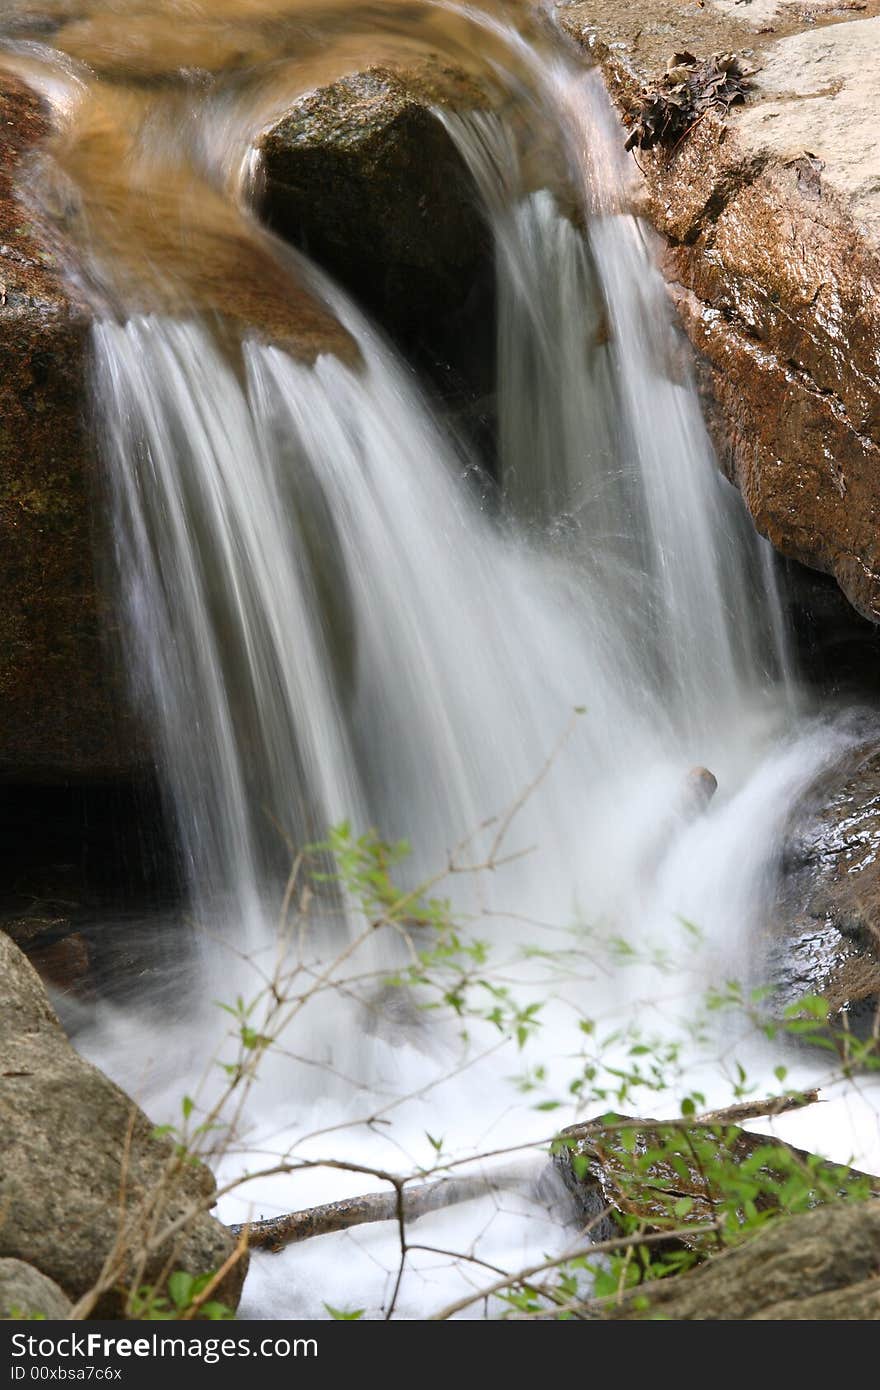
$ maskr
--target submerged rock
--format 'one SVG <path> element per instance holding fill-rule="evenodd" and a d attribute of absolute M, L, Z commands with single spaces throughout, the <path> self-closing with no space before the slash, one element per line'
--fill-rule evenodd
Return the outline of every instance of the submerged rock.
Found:
<path fill-rule="evenodd" d="M 738 484 L 758 528 L 784 554 L 833 576 L 858 611 L 880 623 L 880 373 L 880 174 L 874 118 L 880 96 L 880 18 L 867 17 L 818 28 L 814 15 L 788 5 L 768 24 L 767 5 L 735 8 L 718 0 L 699 11 L 670 0 L 651 0 L 644 14 L 616 18 L 607 5 L 577 5 L 560 10 L 562 23 L 601 63 L 610 91 L 624 112 L 636 113 L 642 88 L 653 86 L 672 50 L 690 48 L 700 57 L 724 48 L 737 51 L 756 89 L 747 102 L 726 114 L 710 108 L 674 146 L 638 151 L 647 215 L 669 243 L 664 268 L 683 323 L 700 355 L 699 375 L 721 464 Z"/>
<path fill-rule="evenodd" d="M 17 1259 L 0 1259 L 0 1320 L 39 1318 L 49 1320 L 63 1320 L 69 1317 L 73 1304 L 56 1283 L 31 1266 Z"/>
<path fill-rule="evenodd" d="M 880 1317 L 880 1201 L 838 1203 L 776 1222 L 743 1245 L 716 1256 L 690 1272 L 640 1287 L 604 1312 L 608 1319 L 733 1320 L 874 1320 Z"/>
<path fill-rule="evenodd" d="M 94 1288 L 109 1257 L 116 1251 L 117 1277 L 95 1306 L 95 1317 L 121 1317 L 125 1307 L 124 1283 L 132 1278 L 145 1284 L 176 1268 L 198 1275 L 219 1269 L 236 1248 L 227 1230 L 209 1214 L 215 1182 L 203 1164 L 178 1161 L 171 1140 L 157 1136 L 149 1120 L 131 1099 L 98 1070 L 76 1054 L 62 1030 L 37 975 L 9 938 L 0 933 L 0 1256 L 30 1263 L 53 1280 L 74 1301 Z M 217 1300 L 235 1306 L 244 1280 L 245 1262 L 235 1263 L 215 1293 Z M 182 1229 L 160 1241 L 134 1275 L 146 1230 L 160 1232 L 182 1218 Z"/>

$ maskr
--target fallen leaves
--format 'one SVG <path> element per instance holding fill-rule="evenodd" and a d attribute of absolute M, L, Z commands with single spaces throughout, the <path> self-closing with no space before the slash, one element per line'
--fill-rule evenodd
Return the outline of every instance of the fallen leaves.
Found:
<path fill-rule="evenodd" d="M 735 54 L 722 53 L 701 61 L 688 51 L 674 54 L 660 83 L 655 89 L 643 91 L 625 147 L 628 151 L 634 148 L 648 149 L 658 144 L 667 145 L 677 143 L 711 110 L 727 111 L 733 104 L 744 101 L 751 85 Z"/>

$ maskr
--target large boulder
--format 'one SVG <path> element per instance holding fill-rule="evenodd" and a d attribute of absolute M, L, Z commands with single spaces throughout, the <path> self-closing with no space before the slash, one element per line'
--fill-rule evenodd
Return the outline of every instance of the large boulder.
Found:
<path fill-rule="evenodd" d="M 605 1316 L 610 1319 L 723 1320 L 875 1320 L 880 1318 L 880 1200 L 862 1203 L 839 1203 L 775 1222 L 744 1245 L 717 1256 L 689 1273 L 647 1284 L 606 1309 Z"/>
<path fill-rule="evenodd" d="M 0 1256 L 27 1262 L 56 1282 L 71 1300 L 82 1298 L 110 1273 L 109 1283 L 92 1309 L 94 1316 L 115 1317 L 125 1314 L 127 1281 L 145 1285 L 176 1268 L 197 1275 L 220 1269 L 236 1247 L 227 1229 L 209 1214 L 215 1181 L 204 1165 L 179 1159 L 170 1138 L 160 1136 L 136 1104 L 96 1068 L 77 1055 L 60 1026 L 37 974 L 9 938 L 0 932 Z M 214 1296 L 220 1301 L 236 1306 L 247 1262 L 235 1262 Z M 145 1236 L 151 1230 L 160 1236 L 177 1222 L 180 1226 L 146 1255 Z"/>
<path fill-rule="evenodd" d="M 564 25 L 601 63 L 611 93 L 629 120 L 639 106 L 642 89 L 656 89 L 671 56 L 686 49 L 700 57 L 733 49 L 752 73 L 753 91 L 744 106 L 703 111 L 683 137 L 636 152 L 648 217 L 669 241 L 665 269 L 685 327 L 700 355 L 700 378 L 709 406 L 709 421 L 724 468 L 739 485 L 757 526 L 783 554 L 832 575 L 858 611 L 880 622 L 880 279 L 880 183 L 874 117 L 880 94 L 880 17 L 822 24 L 822 13 L 766 0 L 745 7 L 715 0 L 700 8 L 674 0 L 653 0 L 630 15 L 606 3 L 569 6 L 559 11 Z"/>

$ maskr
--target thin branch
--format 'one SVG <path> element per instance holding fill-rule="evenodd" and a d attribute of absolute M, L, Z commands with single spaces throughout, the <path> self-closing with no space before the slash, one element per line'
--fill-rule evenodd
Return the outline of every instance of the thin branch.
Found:
<path fill-rule="evenodd" d="M 432 1316 L 427 1320 L 446 1320 L 475 1303 L 522 1283 L 527 1283 L 533 1276 L 557 1268 L 574 1261 L 635 1246 L 648 1246 L 669 1241 L 680 1237 L 714 1233 L 718 1228 L 718 1223 L 714 1222 L 700 1226 L 696 1226 L 638 1236 L 625 1236 L 575 1249 L 555 1258 L 524 1269 L 451 1304 Z"/>
<path fill-rule="evenodd" d="M 528 1175 L 522 1169 L 490 1175 L 441 1180 L 408 1188 L 400 1177 L 394 1182 L 392 1191 L 366 1194 L 255 1222 L 232 1225 L 229 1230 L 237 1237 L 246 1231 L 248 1247 L 277 1253 L 290 1244 L 366 1224 L 396 1220 L 402 1223 L 413 1222 L 430 1213 L 479 1198 L 490 1192 L 520 1186 Z"/>

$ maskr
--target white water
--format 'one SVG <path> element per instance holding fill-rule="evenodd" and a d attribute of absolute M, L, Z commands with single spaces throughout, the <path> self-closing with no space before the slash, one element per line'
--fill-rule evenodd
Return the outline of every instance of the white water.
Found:
<path fill-rule="evenodd" d="M 552 191 L 522 189 L 515 153 L 499 129 L 475 120 L 455 130 L 485 194 L 498 242 L 502 522 L 486 519 L 467 489 L 467 465 L 388 348 L 337 293 L 330 300 L 362 350 L 360 370 L 324 356 L 311 368 L 251 341 L 233 366 L 201 323 L 142 316 L 95 330 L 95 395 L 117 515 L 118 562 L 139 696 L 151 722 L 191 878 L 194 912 L 207 934 L 185 1022 L 108 1015 L 86 1045 L 161 1118 L 174 1118 L 208 1065 L 224 1021 L 210 1001 L 252 993 L 277 950 L 277 918 L 288 854 L 279 826 L 296 846 L 342 820 L 413 840 L 414 873 L 442 866 L 451 847 L 472 833 L 467 855 L 479 863 L 497 832 L 479 827 L 513 807 L 552 760 L 513 818 L 503 849 L 530 852 L 497 870 L 452 879 L 454 904 L 495 947 L 523 1000 L 546 999 L 544 1030 L 523 1052 L 495 1050 L 493 1029 L 474 1026 L 465 1046 L 454 1023 L 404 1008 L 376 989 L 401 952 L 360 948 L 336 975 L 372 978 L 319 994 L 298 1014 L 249 1099 L 221 1174 L 256 1169 L 278 1153 L 349 1160 L 405 1173 L 433 1161 L 430 1133 L 454 1156 L 538 1140 L 576 1116 L 573 1101 L 547 1118 L 532 1102 L 566 1096 L 583 1017 L 632 1021 L 670 1036 L 710 981 L 753 973 L 754 937 L 767 912 L 787 812 L 814 777 L 858 735 L 800 712 L 768 563 L 735 495 L 718 475 L 641 225 L 626 212 L 605 111 L 589 81 L 548 69 L 540 97 L 566 145 L 588 238 L 561 214 Z M 388 1303 L 395 1264 L 395 1232 L 381 1227 L 254 1260 L 243 1315 L 321 1316 L 324 1303 L 376 1312 Z M 561 1219 L 522 1191 L 422 1223 L 415 1238 L 513 1269 L 572 1238 Z M 376 1183 L 322 1169 L 255 1180 L 222 1204 L 227 1219 L 292 1209 Z M 397 1315 L 422 1316 L 491 1274 L 426 1251 L 412 1256 Z M 871 1160 L 876 1112 L 849 1098 L 820 1141 L 835 1157 Z M 301 958 L 316 972 L 362 928 L 357 912 L 341 904 L 313 931 Z M 610 968 L 602 943 L 617 935 L 671 952 L 676 970 Z M 682 797 L 691 765 L 711 767 L 721 787 L 707 814 L 694 819 Z M 510 1077 L 538 1063 L 548 1067 L 543 1090 L 522 1097 Z M 693 1061 L 710 1102 L 730 1099 L 723 1074 Z M 699 948 L 679 925 L 682 915 L 702 928 Z M 524 944 L 555 955 L 524 961 Z M 654 1106 L 675 1108 L 675 1087 Z"/>

